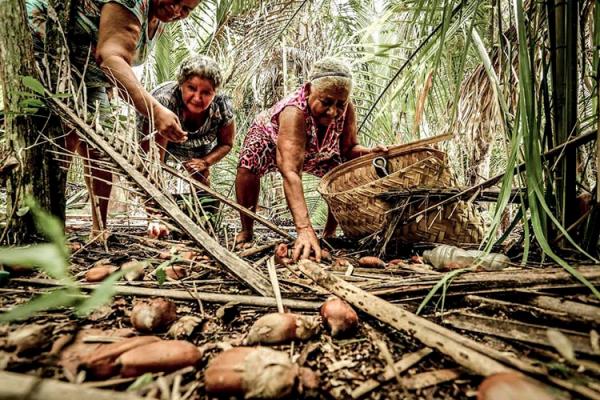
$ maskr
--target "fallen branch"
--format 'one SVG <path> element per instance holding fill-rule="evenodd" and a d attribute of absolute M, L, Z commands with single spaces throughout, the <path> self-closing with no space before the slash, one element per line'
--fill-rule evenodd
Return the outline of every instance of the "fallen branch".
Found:
<path fill-rule="evenodd" d="M 402 386 L 410 390 L 417 390 L 433 386 L 456 379 L 461 376 L 461 371 L 458 369 L 441 369 L 420 373 L 412 376 L 403 378 L 401 382 Z"/>
<path fill-rule="evenodd" d="M 555 311 L 543 308 L 528 305 L 475 295 L 466 295 L 464 298 L 468 304 L 480 308 L 496 312 L 500 311 L 508 314 L 519 313 L 530 315 L 535 315 L 537 319 L 548 321 L 557 321 L 566 324 L 572 323 L 574 321 L 582 321 L 578 318 L 574 318 L 565 312 Z"/>
<path fill-rule="evenodd" d="M 243 214 L 260 223 L 274 232 L 289 240 L 294 240 L 294 237 L 266 219 L 256 213 L 219 193 L 208 186 L 179 172 L 175 169 L 165 164 L 161 164 L 163 170 L 171 174 L 176 177 L 186 181 L 189 184 L 205 191 L 209 194 Z"/>
<path fill-rule="evenodd" d="M 488 317 L 470 313 L 461 313 L 449 314 L 444 318 L 444 322 L 451 325 L 456 328 L 473 332 L 481 333 L 513 340 L 541 345 L 552 348 L 553 346 L 549 341 L 546 334 L 548 327 L 501 319 Z M 591 346 L 588 336 L 577 332 L 561 329 L 561 331 L 570 341 L 575 351 L 592 355 L 596 354 Z"/>
<path fill-rule="evenodd" d="M 244 250 L 239 253 L 240 258 L 241 257 L 248 257 L 273 248 L 279 243 L 277 242 L 273 242 L 267 244 L 247 249 Z"/>
<path fill-rule="evenodd" d="M 236 302 L 240 304 L 259 307 L 276 307 L 277 303 L 275 297 L 267 297 L 243 295 L 223 294 L 203 292 L 195 292 L 192 294 L 183 290 L 165 289 L 158 289 L 117 285 L 113 287 L 116 295 L 129 295 L 151 297 L 155 296 L 182 300 L 205 301 L 209 303 L 221 303 Z M 281 301 L 283 305 L 292 309 L 314 310 L 319 308 L 323 302 L 289 299 L 285 299 Z M 53 286 L 62 286 L 58 281 L 47 279 L 33 279 L 15 278 L 10 281 L 12 282 L 30 285 Z M 97 288 L 100 285 L 92 284 L 80 285 L 80 290 L 89 291 Z"/>
<path fill-rule="evenodd" d="M 508 288 L 513 289 L 519 287 L 529 287 L 538 284 L 569 283 L 574 281 L 572 275 L 563 269 L 554 268 L 535 271 L 530 270 L 487 272 L 480 272 L 466 273 L 454 279 L 451 288 L 454 290 L 477 289 L 488 290 L 496 288 Z M 390 294 L 409 294 L 426 292 L 439 281 L 438 277 L 425 276 L 427 277 L 421 277 L 404 279 L 396 282 L 390 281 L 383 284 L 378 283 L 378 288 L 372 293 L 378 296 Z M 576 268 L 579 273 L 591 282 L 595 282 L 600 280 L 600 269 L 596 266 L 588 266 Z M 363 288 L 367 290 L 372 289 L 368 287 Z M 387 288 L 382 288 L 382 286 L 387 286 Z"/>
<path fill-rule="evenodd" d="M 594 306 L 573 301 L 560 299 L 547 296 L 537 296 L 530 300 L 531 305 L 558 312 L 566 313 L 573 317 L 573 318 L 586 320 L 595 323 L 600 323 L 600 307 Z"/>
<path fill-rule="evenodd" d="M 267 261 L 267 266 L 270 279 L 275 297 L 276 302 L 277 304 L 277 308 L 279 313 L 283 313 L 285 312 L 278 279 L 277 274 L 274 256 L 271 256 Z"/>
<path fill-rule="evenodd" d="M 96 389 L 51 379 L 44 379 L 38 377 L 8 372 L 0 371 L 0 399 L 7 399 L 48 400 L 78 400 L 83 399 L 106 400 L 142 400 L 143 398 L 133 394 L 125 392 L 120 392 Z"/>
<path fill-rule="evenodd" d="M 211 236 L 197 225 L 168 197 L 151 182 L 146 176 L 136 169 L 132 163 L 119 153 L 101 136 L 92 129 L 67 106 L 55 97 L 47 98 L 59 116 L 60 114 L 66 122 L 76 128 L 80 134 L 107 155 L 123 170 L 128 174 L 130 178 L 158 204 L 177 224 L 201 246 L 232 273 L 259 293 L 265 296 L 273 294 L 270 284 L 268 279 L 239 257 L 222 246 Z M 139 158 L 134 164 L 140 162 Z"/>

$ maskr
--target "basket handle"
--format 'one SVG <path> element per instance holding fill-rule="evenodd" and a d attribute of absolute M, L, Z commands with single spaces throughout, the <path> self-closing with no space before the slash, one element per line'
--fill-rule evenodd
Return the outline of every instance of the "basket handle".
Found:
<path fill-rule="evenodd" d="M 451 139 L 453 136 L 452 132 L 431 137 L 422 139 L 408 143 L 404 143 L 396 145 L 388 146 L 388 152 L 392 150 L 410 150 L 414 148 L 426 146 L 434 144 L 443 141 Z"/>
<path fill-rule="evenodd" d="M 382 178 L 389 175 L 389 172 L 387 166 L 387 160 L 383 156 L 379 156 L 374 158 L 373 157 L 372 164 L 375 169 L 376 174 L 381 178 Z"/>

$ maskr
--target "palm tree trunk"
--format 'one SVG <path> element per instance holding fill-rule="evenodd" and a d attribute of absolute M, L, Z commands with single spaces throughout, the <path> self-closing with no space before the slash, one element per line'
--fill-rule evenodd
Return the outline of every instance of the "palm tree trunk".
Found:
<path fill-rule="evenodd" d="M 57 60 L 57 62 L 68 63 L 69 61 L 67 44 L 64 42 L 64 38 L 70 40 L 70 29 L 72 16 L 74 15 L 75 1 L 69 0 L 49 0 L 49 7 L 53 8 L 56 12 L 58 24 L 52 19 L 48 19 L 46 28 L 47 32 L 47 47 L 50 59 Z M 46 151 L 44 155 L 44 162 L 49 166 L 49 170 L 55 172 L 48 177 L 50 186 L 54 190 L 50 190 L 48 202 L 48 211 L 62 220 L 65 221 L 66 205 L 66 194 L 67 172 L 61 166 L 61 161 L 51 153 Z M 64 148 L 64 131 L 60 118 L 53 114 L 49 114 L 50 122 L 45 125 L 45 133 L 49 139 L 55 142 L 60 146 Z M 57 82 L 58 78 L 57 73 L 59 68 L 55 67 L 50 70 L 50 76 L 51 82 Z M 52 91 L 59 91 L 56 87 Z"/>
<path fill-rule="evenodd" d="M 25 196 L 33 196 L 45 207 L 49 198 L 47 169 L 38 161 L 43 160 L 45 145 L 34 145 L 39 135 L 31 114 L 23 113 L 21 103 L 29 97 L 26 93 L 30 91 L 22 84 L 22 77 L 35 76 L 33 49 L 31 35 L 27 27 L 24 0 L 7 0 L 0 2 L 0 34 L 0 69 L 0 80 L 3 86 L 3 98 L 5 110 L 5 121 L 6 151 L 18 160 L 18 165 L 7 178 L 7 226 L 4 237 L 10 243 L 27 243 L 37 234 L 30 212 L 20 216 L 18 210 L 23 208 Z"/>
<path fill-rule="evenodd" d="M 6 239 L 8 243 L 20 244 L 34 241 L 37 232 L 30 214 L 19 215 L 25 198 L 30 196 L 36 199 L 42 207 L 63 220 L 65 215 L 65 196 L 66 174 L 61 168 L 60 162 L 48 150 L 52 145 L 41 138 L 42 133 L 51 140 L 58 140 L 64 136 L 60 121 L 56 116 L 38 114 L 34 116 L 23 112 L 22 102 L 28 98 L 28 89 L 22 84 L 22 77 L 38 77 L 35 66 L 32 37 L 27 24 L 24 0 L 8 0 L 0 2 L 0 31 L 5 32 L 0 38 L 0 79 L 3 86 L 3 97 L 6 113 L 5 125 L 7 142 L 6 151 L 14 156 L 19 163 L 7 180 L 7 212 L 8 220 L 6 234 L 1 239 Z M 68 62 L 67 52 L 63 52 L 63 31 L 48 19 L 47 32 L 48 48 L 54 54 L 49 54 L 52 60 L 62 60 Z M 64 1 L 50 0 L 50 6 L 55 5 L 62 27 L 69 26 L 72 4 L 71 0 Z M 51 82 L 57 82 L 56 76 L 51 76 Z M 54 73 L 60 68 L 56 67 L 50 72 Z"/>

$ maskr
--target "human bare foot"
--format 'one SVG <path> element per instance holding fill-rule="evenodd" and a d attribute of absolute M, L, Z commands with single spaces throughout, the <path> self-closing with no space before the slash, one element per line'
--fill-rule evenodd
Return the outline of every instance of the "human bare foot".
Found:
<path fill-rule="evenodd" d="M 246 245 L 252 241 L 253 237 L 253 233 L 251 232 L 245 231 L 241 231 L 236 235 L 234 244 L 239 248 L 245 247 Z"/>

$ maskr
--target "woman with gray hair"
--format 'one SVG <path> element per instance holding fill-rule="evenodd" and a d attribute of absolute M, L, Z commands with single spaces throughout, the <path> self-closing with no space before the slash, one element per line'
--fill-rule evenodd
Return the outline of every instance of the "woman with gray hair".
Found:
<path fill-rule="evenodd" d="M 284 190 L 297 232 L 293 255 L 294 260 L 308 257 L 312 250 L 319 261 L 321 253 L 319 242 L 310 220 L 302 186 L 301 173 L 305 172 L 321 177 L 330 170 L 343 162 L 374 151 L 388 151 L 385 146 L 367 148 L 358 144 L 355 109 L 350 99 L 352 84 L 352 75 L 349 67 L 339 59 L 328 57 L 315 62 L 309 76 L 309 80 L 290 95 L 256 117 L 247 134 L 241 151 L 236 180 L 236 195 L 239 203 L 253 210 L 256 208 L 260 187 L 260 178 L 268 172 L 279 170 L 283 177 Z M 250 241 L 253 236 L 253 220 L 241 214 L 242 231 L 235 237 L 238 243 Z M 337 224 L 330 211 L 322 237 L 333 236 Z"/>
<path fill-rule="evenodd" d="M 209 184 L 209 167 L 221 160 L 232 149 L 235 133 L 235 125 L 232 105 L 229 97 L 216 93 L 222 82 L 222 77 L 218 64 L 211 57 L 194 55 L 184 60 L 180 66 L 176 81 L 165 82 L 151 91 L 152 96 L 162 105 L 177 115 L 182 127 L 187 133 L 187 142 L 174 142 L 159 134 L 155 138 L 159 148 L 161 160 L 165 160 L 165 155 L 181 162 L 191 175 L 202 183 Z M 150 237 L 160 237 L 168 234 L 167 228 L 156 221 L 150 223 L 148 229 Z M 138 122 L 139 129 L 145 137 L 153 131 L 147 118 L 141 117 Z M 141 146 L 147 151 L 149 146 L 148 141 L 144 141 Z"/>

